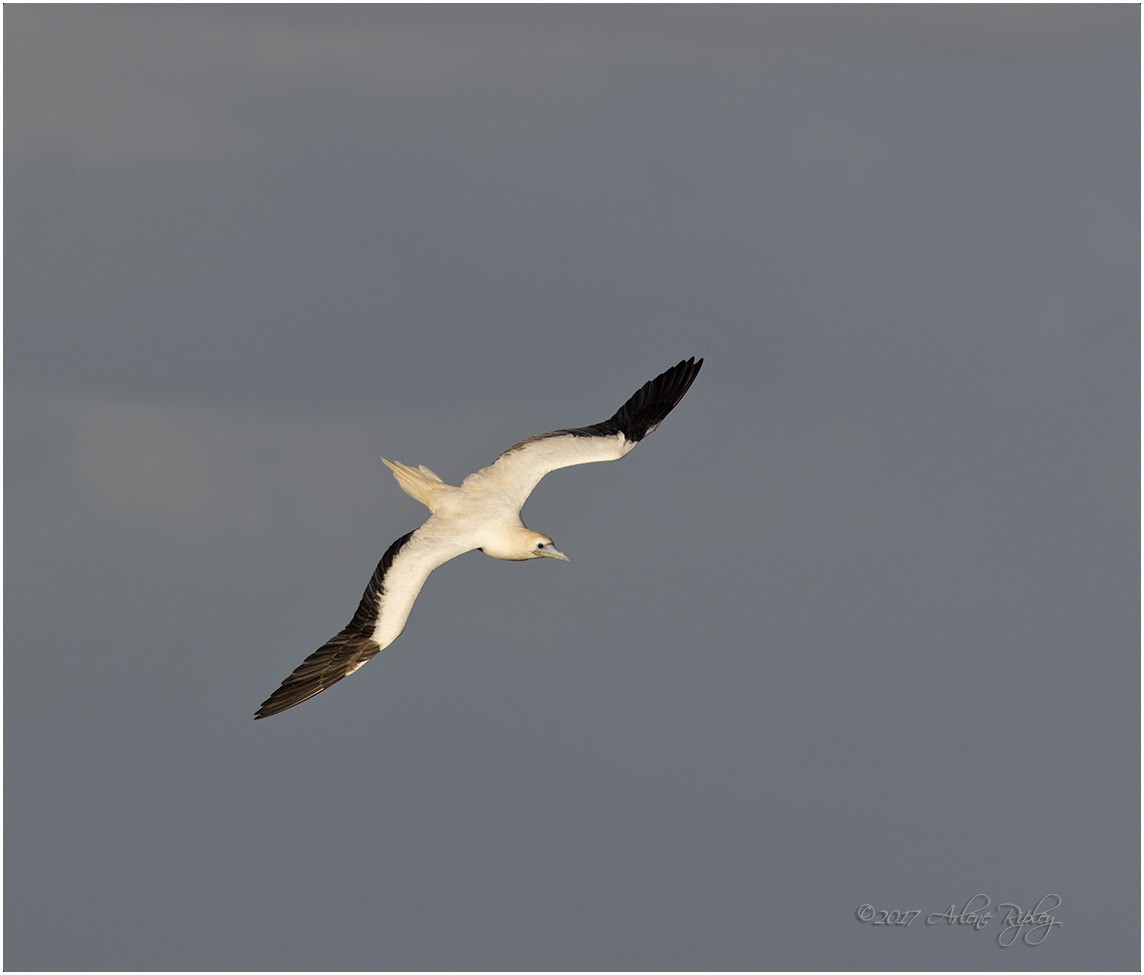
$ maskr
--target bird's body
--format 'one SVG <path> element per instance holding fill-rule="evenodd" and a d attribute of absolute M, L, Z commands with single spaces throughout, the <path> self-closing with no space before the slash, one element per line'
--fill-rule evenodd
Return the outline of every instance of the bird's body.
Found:
<path fill-rule="evenodd" d="M 699 372 L 703 360 L 687 359 L 643 386 L 609 420 L 587 427 L 556 431 L 527 439 L 506 450 L 490 465 L 466 477 L 459 486 L 449 485 L 425 466 L 413 467 L 383 459 L 404 491 L 430 509 L 431 515 L 420 527 L 392 543 L 378 565 L 351 621 L 341 632 L 308 657 L 262 705 L 254 717 L 263 718 L 302 703 L 358 669 L 400 635 L 422 586 L 434 568 L 473 549 L 502 560 L 520 561 L 542 558 L 567 559 L 546 535 L 528 529 L 520 519 L 520 509 L 544 474 L 568 466 L 621 459 L 655 428 L 683 397 Z"/>

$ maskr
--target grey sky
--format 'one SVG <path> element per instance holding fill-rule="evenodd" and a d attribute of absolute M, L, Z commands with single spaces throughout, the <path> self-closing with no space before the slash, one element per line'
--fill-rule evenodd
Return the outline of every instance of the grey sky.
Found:
<path fill-rule="evenodd" d="M 1137 969 L 1139 965 L 1138 301 L 1139 13 L 1137 6 L 739 7 L 14 6 L 6 6 L 6 968 L 12 969 L 791 968 L 922 969 Z M 401 639 L 352 678 L 288 714 L 255 724 L 252 711 L 294 666 L 345 623 L 384 547 L 422 519 L 376 457 L 426 464 L 454 482 L 524 435 L 603 419 L 643 382 L 689 354 L 707 358 L 702 376 L 662 428 L 624 462 L 562 471 L 543 481 L 523 515 L 572 557 L 571 564 L 502 564 L 472 553 L 433 574 Z M 1044 894 L 1062 899 L 1044 944 L 998 947 L 999 916 L 982 932 L 923 921 L 979 893 L 1031 909 Z M 923 912 L 907 929 L 877 928 L 854 918 L 860 905 Z"/>

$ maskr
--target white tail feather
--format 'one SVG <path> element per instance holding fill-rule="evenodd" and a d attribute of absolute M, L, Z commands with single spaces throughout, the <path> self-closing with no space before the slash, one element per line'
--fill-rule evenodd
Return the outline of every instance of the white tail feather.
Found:
<path fill-rule="evenodd" d="M 441 489 L 449 487 L 438 475 L 424 465 L 415 468 L 400 462 L 392 462 L 383 457 L 380 459 L 391 469 L 398 484 L 407 494 L 433 511 L 436 507 L 435 501 L 440 495 Z"/>

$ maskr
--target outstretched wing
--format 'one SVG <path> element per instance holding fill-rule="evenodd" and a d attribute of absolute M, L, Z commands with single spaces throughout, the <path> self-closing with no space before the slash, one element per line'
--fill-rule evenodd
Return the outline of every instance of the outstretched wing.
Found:
<path fill-rule="evenodd" d="M 351 622 L 339 633 L 312 654 L 292 672 L 261 706 L 254 718 L 265 718 L 295 706 L 318 694 L 358 669 L 400 635 L 418 595 L 430 573 L 436 568 L 466 550 L 443 539 L 427 524 L 395 541 L 385 553 L 374 572 Z"/>
<path fill-rule="evenodd" d="M 549 472 L 568 466 L 621 459 L 656 428 L 685 395 L 699 373 L 703 360 L 690 357 L 648 382 L 627 400 L 611 418 L 591 426 L 553 431 L 526 439 L 503 452 L 492 464 L 467 477 L 460 487 L 472 493 L 497 493 L 520 509 L 539 481 Z"/>

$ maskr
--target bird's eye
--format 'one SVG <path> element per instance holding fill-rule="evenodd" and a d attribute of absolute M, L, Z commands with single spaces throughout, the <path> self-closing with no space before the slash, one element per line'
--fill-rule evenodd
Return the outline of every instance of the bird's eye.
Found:
<path fill-rule="evenodd" d="M 537 549 L 542 549 L 545 547 L 545 543 L 538 543 L 537 545 Z"/>

